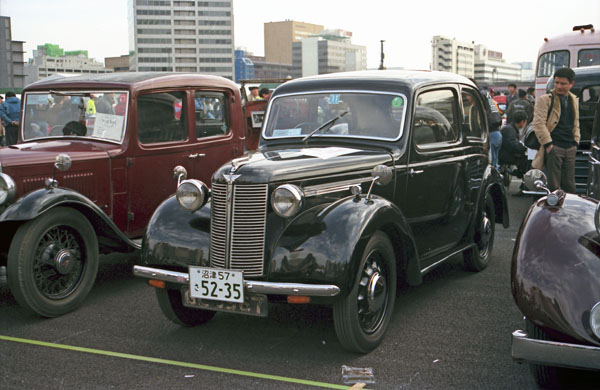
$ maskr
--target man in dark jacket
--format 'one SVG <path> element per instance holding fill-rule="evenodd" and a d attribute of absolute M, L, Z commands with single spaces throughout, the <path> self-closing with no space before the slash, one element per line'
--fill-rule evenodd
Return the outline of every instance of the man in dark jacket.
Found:
<path fill-rule="evenodd" d="M 516 111 L 524 111 L 527 116 L 527 122 L 529 123 L 533 118 L 533 107 L 529 101 L 528 101 L 526 96 L 527 94 L 524 90 L 520 89 L 518 92 L 518 98 L 510 103 L 506 112 L 507 114 L 507 122 L 513 122 L 512 117 Z"/>
<path fill-rule="evenodd" d="M 20 117 L 21 102 L 16 96 L 14 92 L 7 92 L 5 102 L 0 107 L 0 116 L 5 125 L 6 139 L 6 145 L 8 146 L 16 144 L 18 140 L 19 121 Z"/>
<path fill-rule="evenodd" d="M 527 115 L 524 111 L 518 110 L 513 113 L 511 122 L 510 122 L 501 129 L 502 137 L 502 144 L 499 155 L 499 163 L 505 165 L 513 165 L 517 166 L 517 170 L 512 172 L 517 177 L 522 178 L 524 173 L 529 169 L 529 161 L 526 155 L 527 148 L 519 142 L 519 133 L 525 126 L 527 122 Z"/>

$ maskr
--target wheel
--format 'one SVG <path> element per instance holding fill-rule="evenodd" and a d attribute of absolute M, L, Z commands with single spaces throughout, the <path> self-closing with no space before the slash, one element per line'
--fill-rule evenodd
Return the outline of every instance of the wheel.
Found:
<path fill-rule="evenodd" d="M 495 231 L 495 213 L 493 201 L 488 193 L 485 199 L 483 208 L 478 214 L 478 224 L 475 231 L 474 240 L 475 246 L 468 249 L 463 253 L 465 265 L 468 270 L 478 272 L 486 268 L 490 259 L 494 241 Z"/>
<path fill-rule="evenodd" d="M 178 290 L 170 289 L 156 288 L 156 294 L 159 305 L 164 315 L 172 322 L 182 326 L 195 326 L 203 324 L 209 321 L 215 316 L 216 312 L 208 310 L 190 308 L 183 306 L 181 292 Z"/>
<path fill-rule="evenodd" d="M 530 364 L 530 370 L 539 386 L 543 388 L 560 388 L 563 377 L 568 374 L 569 370 L 562 368 L 542 365 Z M 526 330 L 529 337 L 540 340 L 546 340 L 550 341 L 552 340 L 546 332 L 526 318 Z"/>
<path fill-rule="evenodd" d="M 394 252 L 389 238 L 382 232 L 378 231 L 371 237 L 364 250 L 352 290 L 344 297 L 336 302 L 333 309 L 335 331 L 342 346 L 346 349 L 353 352 L 366 353 L 374 349 L 382 342 L 393 312 L 396 293 L 396 268 Z"/>
<path fill-rule="evenodd" d="M 78 211 L 65 207 L 56 207 L 29 221 L 19 227 L 10 245 L 8 256 L 8 280 L 10 289 L 18 303 L 30 311 L 44 317 L 57 317 L 73 310 L 81 305 L 93 286 L 98 268 L 98 246 L 96 234 L 90 222 Z"/>

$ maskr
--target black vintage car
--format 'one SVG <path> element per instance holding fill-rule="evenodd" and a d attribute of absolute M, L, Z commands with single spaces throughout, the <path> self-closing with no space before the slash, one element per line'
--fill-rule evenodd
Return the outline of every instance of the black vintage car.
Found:
<path fill-rule="evenodd" d="M 462 253 L 468 270 L 482 271 L 490 261 L 496 222 L 508 226 L 507 204 L 500 175 L 488 162 L 488 135 L 484 104 L 475 85 L 462 76 L 439 72 L 368 71 L 325 75 L 289 81 L 276 89 L 269 103 L 258 151 L 224 164 L 213 176 L 210 193 L 204 183 L 193 179 L 185 180 L 185 171 L 177 167 L 174 172 L 180 180 L 176 194 L 161 204 L 152 217 L 142 243 L 142 265 L 134 267 L 134 275 L 150 279 L 163 313 L 175 323 L 189 326 L 205 323 L 219 310 L 266 317 L 270 302 L 326 304 L 332 306 L 336 334 L 345 349 L 365 353 L 380 345 L 393 313 L 397 284 L 419 285 L 424 274 L 454 255 Z"/>

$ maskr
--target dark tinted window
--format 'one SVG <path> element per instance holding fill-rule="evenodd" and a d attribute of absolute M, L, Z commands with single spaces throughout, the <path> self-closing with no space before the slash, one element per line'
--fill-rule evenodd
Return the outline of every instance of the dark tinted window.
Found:
<path fill-rule="evenodd" d="M 182 103 L 185 97 L 185 92 L 167 92 L 142 95 L 138 98 L 138 137 L 140 142 L 144 144 L 185 140 L 187 137 L 187 131 Z"/>
<path fill-rule="evenodd" d="M 578 67 L 583 67 L 587 66 L 600 65 L 600 49 L 584 49 L 579 51 L 578 56 Z"/>
<path fill-rule="evenodd" d="M 456 101 L 454 93 L 450 90 L 438 90 L 434 91 L 430 91 L 420 94 L 416 102 L 415 113 L 413 121 L 413 138 L 416 144 L 420 146 L 429 144 L 440 143 L 448 143 L 457 141 L 458 135 L 456 124 L 457 122 L 455 117 Z"/>

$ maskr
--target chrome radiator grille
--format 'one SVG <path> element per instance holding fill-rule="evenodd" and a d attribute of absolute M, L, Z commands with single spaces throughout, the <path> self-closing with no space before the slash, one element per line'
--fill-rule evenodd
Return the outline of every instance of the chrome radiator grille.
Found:
<path fill-rule="evenodd" d="M 211 214 L 211 237 L 210 256 L 211 266 L 215 267 L 242 270 L 245 276 L 263 276 L 263 259 L 267 201 L 267 185 L 231 185 L 212 183 Z M 228 191 L 231 201 L 228 205 Z"/>

